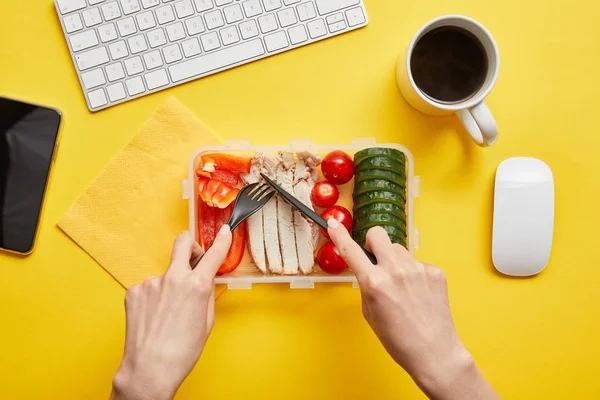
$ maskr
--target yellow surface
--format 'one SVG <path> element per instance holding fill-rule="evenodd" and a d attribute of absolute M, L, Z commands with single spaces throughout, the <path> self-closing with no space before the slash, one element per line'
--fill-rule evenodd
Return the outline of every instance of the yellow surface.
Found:
<path fill-rule="evenodd" d="M 348 142 L 354 137 L 375 136 L 379 141 L 404 143 L 412 152 L 422 183 L 421 197 L 416 204 L 416 224 L 421 230 L 422 248 L 417 251 L 418 258 L 441 265 L 448 275 L 451 301 L 459 333 L 490 381 L 504 397 L 514 399 L 597 399 L 600 394 L 599 366 L 600 362 L 600 258 L 598 250 L 600 175 L 597 111 L 600 106 L 599 2 L 588 0 L 569 6 L 563 1 L 547 0 L 543 2 L 459 0 L 427 0 L 418 2 L 366 0 L 371 24 L 365 29 L 94 114 L 88 113 L 51 2 L 47 0 L 3 1 L 0 6 L 0 93 L 56 107 L 64 111 L 64 136 L 50 188 L 37 251 L 28 258 L 0 255 L 0 383 L 3 399 L 100 399 L 108 397 L 111 377 L 118 365 L 124 340 L 123 288 L 56 227 L 59 218 L 160 104 L 172 94 L 223 138 L 250 138 L 257 144 L 284 142 L 293 137 L 311 137 L 322 143 Z M 179 399 L 218 398 L 418 399 L 423 397 L 406 374 L 389 359 L 360 315 L 359 293 L 345 285 L 296 292 L 282 286 L 266 286 L 223 294 L 217 305 L 217 323 L 200 363 L 180 390 Z M 463 13 L 482 21 L 495 36 L 501 50 L 501 78 L 488 100 L 502 131 L 496 146 L 481 150 L 471 143 L 454 118 L 433 118 L 418 114 L 403 101 L 394 84 L 394 69 L 401 44 L 425 21 L 445 13 Z M 556 182 L 556 229 L 551 263 L 542 274 L 532 279 L 508 279 L 494 272 L 490 259 L 492 192 L 495 169 L 504 158 L 520 155 L 539 157 L 552 167 Z"/>

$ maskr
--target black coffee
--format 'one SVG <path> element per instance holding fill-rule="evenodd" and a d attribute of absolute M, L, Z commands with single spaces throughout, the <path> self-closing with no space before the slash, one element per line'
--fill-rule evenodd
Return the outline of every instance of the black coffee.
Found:
<path fill-rule="evenodd" d="M 427 95 L 433 99 L 444 102 L 458 102 L 467 99 L 473 95 L 482 87 L 486 77 L 488 66 L 487 56 L 481 43 L 473 34 L 463 28 L 455 27 L 439 27 L 425 34 L 416 44 L 411 60 L 411 68 L 413 77 L 417 86 Z"/>

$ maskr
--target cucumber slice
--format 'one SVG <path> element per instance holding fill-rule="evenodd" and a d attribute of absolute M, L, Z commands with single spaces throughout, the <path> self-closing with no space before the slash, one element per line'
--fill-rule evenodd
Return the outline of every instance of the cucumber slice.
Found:
<path fill-rule="evenodd" d="M 354 162 L 355 166 L 357 166 L 366 159 L 372 157 L 381 156 L 385 156 L 397 160 L 400 164 L 405 164 L 405 155 L 400 151 L 395 149 L 387 148 L 367 148 L 358 152 L 354 156 Z"/>
<path fill-rule="evenodd" d="M 392 203 L 373 203 L 360 208 L 354 211 L 354 218 L 365 215 L 376 213 L 386 213 L 397 217 L 406 222 L 406 213 L 404 208 Z"/>
<path fill-rule="evenodd" d="M 403 193 L 399 194 L 399 193 L 384 191 L 370 191 L 354 197 L 354 209 L 357 210 L 365 206 L 376 203 L 392 203 L 400 207 L 405 207 L 405 194 Z"/>
<path fill-rule="evenodd" d="M 387 157 L 383 156 L 377 156 L 368 158 L 355 167 L 356 170 L 379 169 L 400 173 L 404 172 L 405 168 L 404 164 L 392 158 Z"/>
<path fill-rule="evenodd" d="M 400 173 L 385 170 L 377 169 L 366 169 L 362 170 L 356 171 L 355 176 L 355 182 L 361 182 L 366 180 L 375 179 L 381 179 L 396 183 L 402 185 L 404 188 L 406 184 L 406 178 L 404 170 L 400 171 Z"/>
<path fill-rule="evenodd" d="M 376 226 L 390 225 L 401 229 L 406 230 L 406 223 L 404 219 L 395 216 L 390 214 L 384 213 L 372 213 L 370 214 L 366 214 L 356 215 L 354 219 L 353 224 L 355 230 L 361 230 L 370 228 Z"/>
<path fill-rule="evenodd" d="M 401 194 L 405 194 L 405 186 L 400 184 L 391 182 L 386 180 L 375 179 L 371 179 L 366 181 L 356 182 L 354 187 L 353 198 L 367 192 L 376 191 L 386 191 Z"/>

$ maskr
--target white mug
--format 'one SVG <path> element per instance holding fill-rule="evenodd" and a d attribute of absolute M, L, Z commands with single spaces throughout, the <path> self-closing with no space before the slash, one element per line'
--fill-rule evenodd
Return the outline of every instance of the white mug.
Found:
<path fill-rule="evenodd" d="M 478 145 L 483 147 L 493 145 L 498 140 L 498 128 L 495 120 L 487 106 L 483 101 L 493 88 L 497 80 L 500 67 L 499 51 L 496 42 L 488 30 L 478 22 L 468 17 L 457 15 L 447 15 L 435 19 L 425 24 L 416 34 L 408 46 L 406 53 L 401 55 L 397 66 L 396 77 L 398 86 L 402 94 L 409 104 L 419 111 L 431 115 L 448 115 L 456 113 L 469 134 Z M 488 67 L 483 85 L 474 95 L 462 101 L 450 103 L 446 102 L 439 102 L 426 95 L 416 84 L 411 69 L 411 60 L 415 46 L 420 39 L 427 33 L 437 28 L 446 26 L 454 26 L 465 29 L 474 35 L 482 45 L 487 57 Z"/>

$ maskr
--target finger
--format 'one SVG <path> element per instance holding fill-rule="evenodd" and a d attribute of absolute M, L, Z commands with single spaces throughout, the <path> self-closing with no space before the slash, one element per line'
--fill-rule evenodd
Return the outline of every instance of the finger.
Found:
<path fill-rule="evenodd" d="M 378 261 L 378 265 L 384 264 L 383 261 L 394 262 L 394 257 L 392 243 L 386 231 L 381 227 L 377 226 L 372 228 L 367 232 L 366 239 L 366 248 L 375 255 Z"/>
<path fill-rule="evenodd" d="M 213 288 L 209 297 L 209 299 L 207 307 L 207 334 L 211 334 L 210 333 L 214 324 L 214 317 L 215 295 L 215 288 L 213 284 Z"/>
<path fill-rule="evenodd" d="M 331 239 L 340 253 L 342 257 L 352 270 L 360 281 L 367 273 L 372 269 L 373 265 L 364 253 L 360 246 L 354 241 L 345 227 L 341 226 L 339 222 L 333 218 L 328 219 L 328 232 Z"/>
<path fill-rule="evenodd" d="M 126 326 L 126 347 L 133 346 L 137 337 L 139 329 L 138 329 L 141 324 L 140 317 L 140 310 L 143 314 L 143 311 L 140 306 L 140 297 L 143 295 L 141 285 L 138 284 L 131 287 L 127 292 L 125 296 Z"/>
<path fill-rule="evenodd" d="M 205 254 L 198 266 L 194 271 L 194 273 L 199 275 L 208 279 L 213 279 L 226 257 L 232 242 L 232 234 L 229 225 L 223 225 L 216 237 L 216 238 L 209 250 Z"/>
<path fill-rule="evenodd" d="M 194 243 L 192 247 L 192 251 L 190 261 L 190 266 L 195 266 L 200 260 L 205 253 L 201 246 L 196 242 L 194 240 Z"/>
<path fill-rule="evenodd" d="M 193 254 L 198 254 L 198 244 L 194 240 L 189 233 L 183 233 L 177 237 L 174 243 L 170 262 L 169 271 L 182 271 L 190 269 L 190 261 L 192 258 Z"/>

